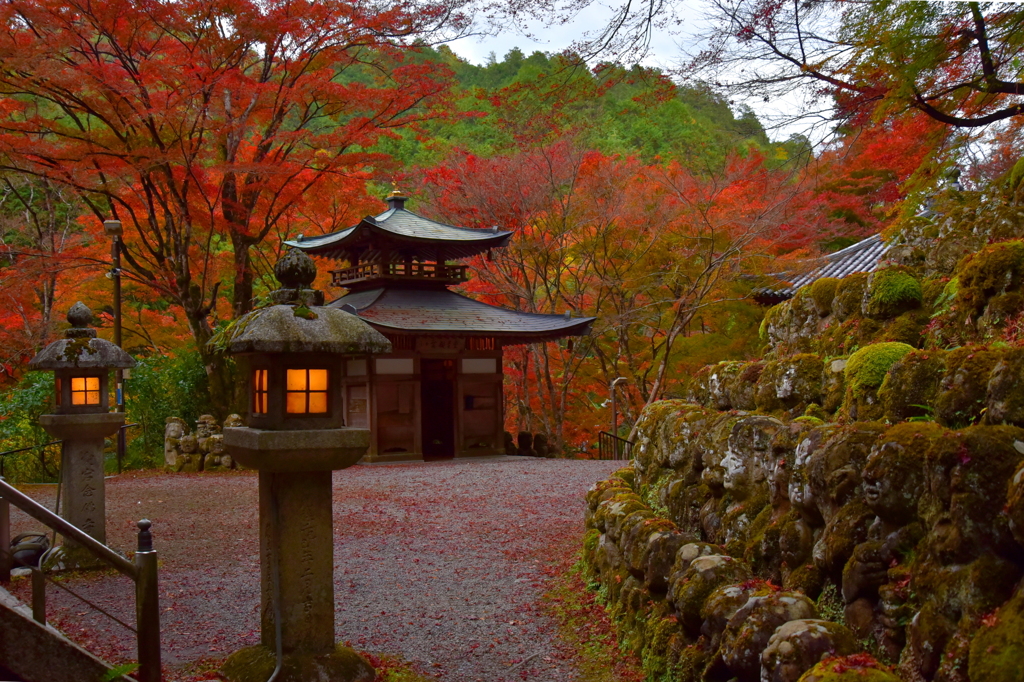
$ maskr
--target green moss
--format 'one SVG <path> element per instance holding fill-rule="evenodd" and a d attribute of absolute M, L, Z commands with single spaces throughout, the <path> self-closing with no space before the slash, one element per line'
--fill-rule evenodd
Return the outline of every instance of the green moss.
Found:
<path fill-rule="evenodd" d="M 920 306 L 923 296 L 923 292 L 920 282 L 903 268 L 891 267 L 872 272 L 868 281 L 867 312 L 869 316 L 887 319 L 906 311 Z"/>
<path fill-rule="evenodd" d="M 802 412 L 807 403 L 820 402 L 822 370 L 822 360 L 817 354 L 802 353 L 776 361 L 766 362 L 758 381 L 755 399 L 758 410 L 765 412 L 798 409 Z"/>
<path fill-rule="evenodd" d="M 780 319 L 788 312 L 789 306 L 789 302 L 785 301 L 770 308 L 766 311 L 763 319 L 759 327 L 759 337 L 764 341 L 769 341 L 769 328 L 773 325 L 777 324 Z"/>
<path fill-rule="evenodd" d="M 957 267 L 960 286 L 956 298 L 956 303 L 966 311 L 971 311 L 976 315 L 981 313 L 990 298 L 999 294 L 1020 289 L 1024 278 L 1024 240 L 1011 240 L 988 246 L 973 254 L 966 256 Z"/>
<path fill-rule="evenodd" d="M 881 341 L 901 342 L 916 347 L 920 347 L 924 341 L 923 331 L 929 320 L 926 314 L 919 311 L 905 313 L 897 317 L 887 324 L 881 332 L 876 340 Z"/>
<path fill-rule="evenodd" d="M 886 374 L 895 363 L 906 355 L 915 349 L 910 345 L 896 342 L 886 342 L 867 346 L 859 350 L 850 357 L 844 370 L 846 385 L 851 388 L 855 396 L 864 393 L 866 389 L 877 388 L 882 384 Z"/>
<path fill-rule="evenodd" d="M 986 682 L 1016 682 L 1020 680 L 1021 663 L 1024 659 L 1024 590 L 1018 590 L 1014 597 L 997 611 L 982 619 L 982 626 L 973 639 L 970 650 L 969 663 L 970 680 L 982 680 Z"/>
<path fill-rule="evenodd" d="M 299 305 L 293 308 L 293 316 L 309 320 L 314 320 L 318 318 L 318 315 L 305 305 Z"/>
<path fill-rule="evenodd" d="M 868 273 L 854 273 L 842 279 L 837 287 L 833 304 L 833 312 L 839 320 L 846 320 L 852 317 L 861 315 L 861 304 L 867 284 Z"/>
<path fill-rule="evenodd" d="M 824 317 L 832 313 L 832 304 L 835 297 L 838 286 L 841 280 L 837 278 L 824 277 L 814 281 L 810 286 L 810 296 L 819 315 Z"/>
<path fill-rule="evenodd" d="M 339 644 L 331 653 L 318 655 L 296 653 L 285 655 L 281 672 L 277 679 L 280 682 L 300 682 L 316 679 L 329 679 L 336 682 L 373 682 L 376 676 L 374 670 L 366 660 L 355 651 Z M 275 670 L 276 659 L 273 650 L 268 647 L 258 645 L 241 649 L 228 657 L 220 671 L 226 682 L 265 682 Z"/>
<path fill-rule="evenodd" d="M 945 371 L 944 351 L 914 351 L 905 355 L 892 366 L 882 382 L 878 392 L 885 418 L 893 423 L 909 419 L 923 419 L 932 418 L 940 384 Z"/>
<path fill-rule="evenodd" d="M 960 427 L 975 423 L 981 418 L 985 405 L 990 376 L 1001 356 L 1000 352 L 983 347 L 966 346 L 947 353 L 945 371 L 936 400 L 935 414 L 939 420 L 952 427 Z"/>

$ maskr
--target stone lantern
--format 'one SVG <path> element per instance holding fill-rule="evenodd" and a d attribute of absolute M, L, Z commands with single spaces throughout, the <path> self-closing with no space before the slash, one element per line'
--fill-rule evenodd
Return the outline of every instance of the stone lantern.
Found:
<path fill-rule="evenodd" d="M 227 659 L 221 673 L 230 681 L 266 680 L 277 663 L 283 666 L 277 682 L 329 679 L 342 681 L 373 680 L 373 669 L 353 651 L 334 642 L 332 471 L 353 466 L 366 452 L 371 441 L 368 429 L 345 427 L 341 381 L 345 359 L 391 352 L 391 342 L 356 316 L 335 308 L 323 307 L 323 293 L 307 288 L 316 276 L 315 264 L 304 253 L 293 249 L 275 265 L 275 274 L 283 288 L 270 294 L 273 304 L 246 314 L 211 342 L 240 357 L 248 382 L 249 426 L 224 428 L 224 446 L 238 463 L 259 471 L 260 554 L 261 558 L 261 645 L 240 650 Z"/>
<path fill-rule="evenodd" d="M 90 309 L 78 301 L 68 312 L 67 319 L 71 326 L 65 333 L 65 338 L 51 343 L 30 361 L 29 368 L 35 370 L 53 370 L 55 375 L 54 413 L 40 415 L 40 424 L 49 434 L 62 441 L 62 514 L 64 518 L 105 545 L 104 438 L 114 435 L 125 422 L 124 412 L 109 412 L 109 375 L 111 370 L 135 367 L 135 360 L 113 343 L 96 337 L 96 330 L 89 326 L 92 316 Z"/>

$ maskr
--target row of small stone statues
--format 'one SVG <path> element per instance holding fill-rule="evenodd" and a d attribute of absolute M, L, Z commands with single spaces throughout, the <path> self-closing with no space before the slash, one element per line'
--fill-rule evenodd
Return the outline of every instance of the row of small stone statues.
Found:
<path fill-rule="evenodd" d="M 165 467 L 168 471 L 182 472 L 221 471 L 238 468 L 233 458 L 227 453 L 223 442 L 222 427 L 212 415 L 203 415 L 198 418 L 195 431 L 193 434 L 184 420 L 178 417 L 170 417 L 166 419 L 164 445 Z M 237 414 L 231 414 L 223 421 L 223 427 L 235 427 L 244 425 L 241 417 Z"/>

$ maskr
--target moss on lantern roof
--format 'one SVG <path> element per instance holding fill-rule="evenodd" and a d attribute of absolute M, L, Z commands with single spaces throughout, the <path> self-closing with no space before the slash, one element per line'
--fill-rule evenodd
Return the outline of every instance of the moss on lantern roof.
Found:
<path fill-rule="evenodd" d="M 237 319 L 211 340 L 210 344 L 231 354 L 259 352 L 264 353 L 311 353 L 368 354 L 391 353 L 391 344 L 385 337 L 356 316 L 338 309 L 316 306 L 275 305 L 255 310 Z"/>
<path fill-rule="evenodd" d="M 95 330 L 87 326 L 93 315 L 84 304 L 78 302 L 68 311 L 67 318 L 71 326 L 65 333 L 65 338 L 51 343 L 36 355 L 29 363 L 29 369 L 36 370 L 79 369 L 123 369 L 135 367 L 136 363 L 132 357 L 118 346 L 106 340 L 97 338 Z"/>

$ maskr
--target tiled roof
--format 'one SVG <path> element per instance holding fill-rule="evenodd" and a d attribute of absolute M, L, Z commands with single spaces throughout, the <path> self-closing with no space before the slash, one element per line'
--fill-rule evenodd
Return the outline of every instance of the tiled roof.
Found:
<path fill-rule="evenodd" d="M 798 270 L 774 275 L 776 279 L 780 280 L 779 284 L 761 289 L 754 293 L 754 299 L 763 302 L 779 302 L 791 298 L 798 289 L 825 277 L 840 278 L 859 272 L 871 272 L 878 269 L 890 247 L 876 234 L 850 246 L 822 257 L 804 262 L 804 266 Z"/>
<path fill-rule="evenodd" d="M 399 331 L 422 333 L 496 336 L 506 344 L 512 344 L 548 341 L 568 336 L 587 335 L 595 318 L 568 318 L 564 316 L 520 312 L 486 304 L 445 289 L 422 289 L 389 287 L 351 293 L 330 303 L 333 308 L 348 304 L 355 308 L 356 314 L 380 331 Z"/>
<path fill-rule="evenodd" d="M 480 229 L 459 227 L 433 221 L 403 208 L 394 207 L 376 216 L 364 218 L 359 224 L 334 233 L 318 237 L 299 238 L 285 243 L 312 254 L 348 260 L 350 250 L 375 241 L 389 241 L 396 247 L 416 251 L 418 247 L 430 247 L 422 251 L 433 260 L 438 246 L 443 246 L 442 259 L 463 258 L 481 253 L 490 248 L 500 247 L 506 244 L 512 233 L 495 229 Z"/>

